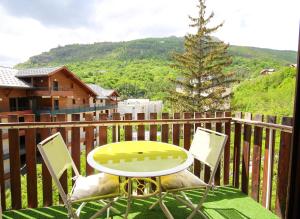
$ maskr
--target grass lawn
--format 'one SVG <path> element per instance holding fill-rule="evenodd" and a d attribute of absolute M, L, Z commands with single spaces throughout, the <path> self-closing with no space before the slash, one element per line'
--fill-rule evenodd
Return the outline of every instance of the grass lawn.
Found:
<path fill-rule="evenodd" d="M 265 218 L 267 219 L 278 218 L 276 215 L 265 209 L 258 203 L 253 200 L 249 197 L 243 194 L 239 190 L 229 187 L 220 187 L 215 190 L 210 192 L 209 196 L 204 206 L 204 212 L 209 218 L 224 219 L 246 219 L 250 218 L 261 219 Z M 62 206 L 53 206 L 47 208 L 27 209 L 15 211 L 10 211 L 4 212 L 3 218 L 7 219 L 28 218 L 53 218 L 62 219 L 67 218 L 67 210 Z M 152 210 L 147 209 L 156 198 L 151 198 L 146 200 L 134 200 L 129 218 L 133 218 L 137 219 L 142 218 L 149 218 L 159 219 L 165 218 L 163 213 L 159 207 Z M 179 219 L 187 217 L 191 211 L 187 208 L 177 202 L 171 197 L 166 197 L 165 203 L 174 217 Z M 81 214 L 81 218 L 89 218 L 101 206 L 97 203 L 93 202 L 85 206 Z M 198 200 L 200 195 L 201 197 L 202 191 L 191 191 L 187 192 L 188 196 L 195 202 Z M 122 212 L 125 212 L 126 206 L 126 199 L 120 199 L 115 205 L 116 208 Z M 112 215 L 114 219 L 122 218 L 118 215 Z M 98 218 L 105 218 L 105 214 Z M 197 216 L 196 218 L 201 218 Z"/>

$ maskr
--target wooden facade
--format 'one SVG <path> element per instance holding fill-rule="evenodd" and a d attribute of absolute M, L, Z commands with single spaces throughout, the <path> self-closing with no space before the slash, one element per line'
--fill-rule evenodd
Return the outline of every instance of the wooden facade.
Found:
<path fill-rule="evenodd" d="M 65 67 L 59 69 L 46 75 L 42 75 L 18 76 L 19 79 L 29 84 L 31 88 L 13 88 L 15 87 L 0 88 L 1 113 L 13 111 L 32 110 L 33 112 L 43 110 L 47 110 L 71 108 L 90 106 L 90 99 L 95 99 L 96 95 L 85 83 L 80 80 L 71 72 Z"/>

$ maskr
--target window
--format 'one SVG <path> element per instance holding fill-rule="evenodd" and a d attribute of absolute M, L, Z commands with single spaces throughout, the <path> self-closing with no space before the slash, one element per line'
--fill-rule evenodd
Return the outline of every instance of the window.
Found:
<path fill-rule="evenodd" d="M 53 81 L 53 91 L 58 91 L 58 82 L 57 81 Z"/>
<path fill-rule="evenodd" d="M 25 110 L 29 110 L 30 108 L 30 103 L 29 98 L 25 97 L 21 97 L 23 98 L 18 98 L 18 110 L 20 111 Z"/>
<path fill-rule="evenodd" d="M 10 111 L 16 111 L 17 109 L 17 99 L 15 98 L 11 98 L 9 99 Z"/>
<path fill-rule="evenodd" d="M 76 104 L 76 100 L 74 99 L 72 100 L 73 104 Z"/>
<path fill-rule="evenodd" d="M 83 104 L 87 103 L 86 102 L 84 98 L 83 99 Z"/>
<path fill-rule="evenodd" d="M 54 102 L 54 110 L 58 110 L 59 108 L 59 100 L 55 99 Z"/>

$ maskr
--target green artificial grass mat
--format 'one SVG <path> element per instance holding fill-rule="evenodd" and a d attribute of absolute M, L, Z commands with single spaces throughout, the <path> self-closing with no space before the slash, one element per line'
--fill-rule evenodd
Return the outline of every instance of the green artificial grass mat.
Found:
<path fill-rule="evenodd" d="M 204 205 L 203 211 L 209 218 L 224 219 L 247 219 L 251 218 L 260 219 L 274 219 L 278 217 L 264 208 L 258 203 L 251 198 L 242 193 L 237 189 L 230 187 L 219 187 L 209 193 L 209 195 Z M 3 212 L 3 218 L 7 219 L 44 218 L 52 218 L 63 219 L 67 218 L 67 210 L 62 206 L 53 206 L 42 208 L 30 209 L 14 210 Z M 142 219 L 163 219 L 165 217 L 161 209 L 157 206 L 152 210 L 148 210 L 148 208 L 157 198 L 150 198 L 145 200 L 134 200 L 129 217 L 129 218 Z M 191 210 L 179 203 L 168 195 L 165 199 L 165 204 L 176 219 L 186 218 L 191 212 Z M 91 202 L 84 207 L 79 218 L 89 218 L 102 206 L 95 202 Z M 203 190 L 199 190 L 195 191 L 190 191 L 186 192 L 193 202 L 196 203 L 199 198 L 203 194 Z M 122 212 L 125 212 L 126 206 L 126 199 L 121 199 L 113 206 Z M 112 218 L 118 219 L 123 217 L 111 214 Z M 106 218 L 106 214 L 103 214 L 100 218 Z M 193 218 L 202 218 L 197 215 Z"/>

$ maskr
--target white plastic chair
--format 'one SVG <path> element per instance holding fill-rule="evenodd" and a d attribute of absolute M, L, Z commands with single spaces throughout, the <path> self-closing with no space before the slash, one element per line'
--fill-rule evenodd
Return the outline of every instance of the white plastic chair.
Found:
<path fill-rule="evenodd" d="M 204 202 L 207 197 L 209 191 L 213 186 L 213 182 L 215 175 L 217 169 L 227 140 L 227 135 L 210 130 L 198 127 L 197 129 L 189 151 L 193 155 L 195 159 L 206 165 L 210 167 L 211 173 L 208 183 L 206 183 L 192 173 L 187 170 L 179 172 L 174 174 L 161 177 L 161 181 L 162 187 L 165 191 L 164 198 L 168 194 L 170 194 L 177 200 L 181 202 L 193 210 L 188 218 L 191 218 L 197 213 L 206 218 L 205 214 L 200 211 L 200 209 Z M 200 188 L 205 188 L 204 193 L 198 204 L 193 204 L 189 198 L 185 195 L 184 191 L 189 190 L 198 189 Z M 154 207 L 157 203 L 156 201 L 150 208 L 150 209 Z"/>
<path fill-rule="evenodd" d="M 100 201 L 104 206 L 99 211 L 94 214 L 91 218 L 95 218 L 106 211 L 107 211 L 107 217 L 109 217 L 109 208 L 113 211 L 118 214 L 120 214 L 120 212 L 112 207 L 112 205 L 120 195 L 119 188 L 119 180 L 118 183 L 118 189 L 114 192 L 108 194 L 100 195 L 99 194 L 94 196 L 86 197 L 79 199 L 75 199 L 71 198 L 75 188 L 76 188 L 77 178 L 82 177 L 79 173 L 75 164 L 72 159 L 65 143 L 60 133 L 59 132 L 47 138 L 38 144 L 38 148 L 51 175 L 54 181 L 58 188 L 59 193 L 68 211 L 68 216 L 71 218 L 79 218 L 80 212 L 87 202 L 92 201 Z M 75 174 L 74 178 L 75 182 L 71 192 L 68 194 L 66 194 L 59 180 L 62 175 L 68 168 L 72 168 Z M 76 212 L 71 205 L 76 203 L 81 203 Z"/>

